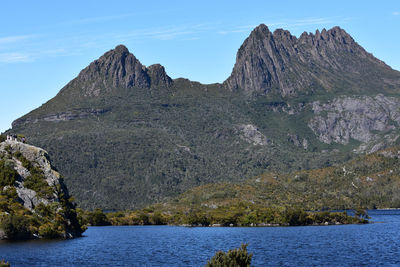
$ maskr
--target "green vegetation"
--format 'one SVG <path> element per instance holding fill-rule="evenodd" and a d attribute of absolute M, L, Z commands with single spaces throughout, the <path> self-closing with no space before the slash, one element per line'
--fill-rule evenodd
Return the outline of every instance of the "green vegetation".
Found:
<path fill-rule="evenodd" d="M 79 233 L 82 233 L 86 228 L 80 224 L 76 219 L 74 221 L 74 213 L 76 218 L 75 206 L 67 199 L 61 198 L 61 202 L 54 202 L 48 205 L 44 205 L 43 203 L 38 204 L 33 211 L 31 211 L 20 204 L 14 187 L 11 187 L 0 191 L 0 228 L 3 229 L 9 240 L 10 239 L 29 239 L 37 237 L 46 238 L 67 238 L 66 233 L 72 231 Z"/>
<path fill-rule="evenodd" d="M 247 267 L 251 266 L 251 260 L 253 256 L 253 253 L 249 254 L 247 250 L 247 244 L 242 244 L 240 248 L 236 249 L 230 250 L 226 253 L 222 251 L 218 251 L 207 263 L 205 266 L 208 267 Z"/>
<path fill-rule="evenodd" d="M 100 209 L 96 209 L 93 211 L 84 211 L 80 209 L 78 210 L 79 214 L 79 218 L 84 225 L 99 226 L 104 226 L 111 225 L 111 223 L 107 217 Z"/>
<path fill-rule="evenodd" d="M 202 207 L 179 206 L 172 203 L 167 203 L 155 205 L 139 210 L 122 212 L 122 211 L 104 214 L 101 210 L 89 211 L 78 210 L 82 223 L 88 224 L 93 226 L 116 225 L 163 225 L 167 224 L 172 225 L 199 226 L 293 226 L 345 224 L 368 223 L 366 212 L 359 208 L 355 216 L 350 216 L 345 212 L 307 212 L 299 208 L 283 207 L 266 207 L 240 202 L 242 203 L 225 206 L 221 206 L 216 208 Z"/>
<path fill-rule="evenodd" d="M 4 260 L 0 260 L 0 267 L 10 267 L 10 264 Z"/>
<path fill-rule="evenodd" d="M 94 65 L 83 70 L 80 75 L 65 86 L 53 99 L 14 122 L 10 133 L 22 133 L 34 144 L 50 151 L 55 167 L 64 174 L 67 186 L 76 197 L 82 208 L 114 210 L 142 208 L 150 204 L 171 199 L 193 187 L 214 183 L 239 183 L 266 172 L 284 174 L 336 165 L 355 157 L 353 150 L 359 148 L 361 140 L 373 133 L 368 148 L 393 144 L 400 131 L 398 114 L 399 81 L 400 74 L 369 54 L 346 34 L 340 31 L 338 38 L 319 40 L 321 46 L 315 47 L 307 41 L 296 44 L 296 54 L 287 41 L 275 39 L 278 50 L 269 50 L 263 45 L 264 35 L 255 31 L 238 51 L 237 63 L 227 83 L 206 85 L 184 79 L 177 79 L 163 83 L 158 76 L 167 76 L 163 71 L 147 75 L 124 59 L 128 52 L 123 46 L 107 53 Z M 397 98 L 380 102 L 373 99 L 367 100 L 376 105 L 381 121 L 369 122 L 367 113 L 355 118 L 348 118 L 354 99 L 380 94 Z M 351 190 L 338 188 L 339 203 L 324 202 L 334 196 L 332 191 L 323 197 L 323 205 L 347 205 L 353 194 Z M 341 96 L 352 96 L 351 100 L 331 114 L 329 109 L 320 108 Z M 326 144 L 317 137 L 322 134 L 334 135 L 334 139 L 345 138 L 346 146 L 339 143 Z M 339 128 L 332 129 L 322 117 L 321 124 L 310 120 L 327 113 Z M 275 59 L 264 65 L 266 57 Z M 359 140 L 346 140 L 357 135 Z M 295 196 L 286 202 L 292 202 L 299 197 Z M 360 110 L 371 106 L 362 104 Z M 266 66 L 278 62 L 280 66 Z M 320 51 L 318 58 L 313 51 Z M 109 69 L 114 63 L 118 68 Z M 315 197 L 308 191 L 308 198 Z M 294 191 L 303 189 L 290 187 Z M 305 187 L 306 182 L 297 185 Z M 289 192 L 292 197 L 297 192 Z M 286 53 L 278 52 L 282 48 Z"/>
<path fill-rule="evenodd" d="M 321 143 L 307 125 L 307 119 L 313 115 L 311 108 L 297 108 L 304 102 L 293 99 L 289 100 L 274 96 L 261 96 L 253 99 L 239 93 L 233 94 L 219 85 L 205 85 L 180 79 L 174 81 L 174 87 L 145 89 L 141 88 L 124 88 L 112 89 L 109 94 L 96 97 L 79 96 L 80 87 L 69 88 L 71 94 L 60 94 L 55 98 L 23 118 L 38 119 L 38 123 L 16 124 L 12 131 L 23 133 L 30 142 L 47 150 L 56 168 L 63 174 L 67 186 L 82 208 L 91 210 L 98 208 L 109 210 L 119 210 L 145 207 L 151 203 L 160 202 L 173 198 L 189 189 L 200 185 L 219 182 L 240 182 L 266 171 L 277 172 L 284 172 L 315 168 L 342 162 L 353 156 L 352 150 L 356 145 L 347 146 Z M 239 126 L 252 124 L 270 141 L 265 145 L 254 145 L 250 140 L 245 140 Z M 66 121 L 51 122 L 43 119 L 47 114 L 56 114 L 61 112 L 69 112 L 79 117 Z M 310 148 L 306 150 L 288 141 L 288 133 L 295 134 L 308 140 Z M 78 114 L 86 114 L 93 109 L 102 109 L 104 113 L 83 115 L 81 119 Z M 287 109 L 295 110 L 295 114 L 289 115 Z M 119 197 L 115 197 L 117 191 Z"/>
<path fill-rule="evenodd" d="M 71 234 L 78 236 L 85 230 L 85 226 L 79 223 L 76 213 L 76 206 L 69 197 L 66 190 L 62 188 L 63 186 L 62 181 L 53 188 L 47 184 L 43 171 L 34 163 L 29 161 L 19 152 L 11 153 L 11 148 L 9 147 L 0 152 L 0 227 L 5 233 L 8 239 L 12 240 L 17 239 L 46 238 L 69 238 Z M 17 180 L 23 181 L 23 186 L 36 191 L 38 197 L 44 198 L 50 204 L 45 204 L 39 201 L 31 210 L 21 204 L 21 200 L 17 193 Z M 18 172 L 13 168 L 16 163 L 15 158 L 19 160 L 25 168 L 29 169 L 30 175 L 25 178 L 19 176 Z"/>
<path fill-rule="evenodd" d="M 0 159 L 0 187 L 9 186 L 15 185 L 14 184 L 18 176 L 17 172 L 14 170 L 13 165 L 11 161 L 7 161 L 7 159 Z"/>
<path fill-rule="evenodd" d="M 193 188 L 176 198 L 175 203 L 184 206 L 194 205 L 223 206 L 242 201 L 249 202 L 262 206 L 277 206 L 300 207 L 306 210 L 336 210 L 355 209 L 359 207 L 371 209 L 378 208 L 400 208 L 400 160 L 398 152 L 400 147 L 394 147 L 358 158 L 336 166 L 318 169 L 298 171 L 289 173 L 266 173 L 247 180 L 241 183 L 227 183 L 211 184 Z"/>

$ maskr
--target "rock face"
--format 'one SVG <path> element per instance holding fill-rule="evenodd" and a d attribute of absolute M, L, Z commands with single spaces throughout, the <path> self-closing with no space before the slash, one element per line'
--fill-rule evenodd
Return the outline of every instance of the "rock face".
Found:
<path fill-rule="evenodd" d="M 158 64 L 154 64 L 150 66 L 149 66 L 147 70 L 147 72 L 150 78 L 151 84 L 151 86 L 165 86 L 170 87 L 173 83 L 172 79 L 167 75 L 165 69 L 162 65 Z"/>
<path fill-rule="evenodd" d="M 75 120 L 82 119 L 86 118 L 90 116 L 98 116 L 110 111 L 109 109 L 87 109 L 85 110 L 80 110 L 68 111 L 52 114 L 46 114 L 46 115 L 32 120 L 31 118 L 19 119 L 15 120 L 13 123 L 13 127 L 20 125 L 32 123 L 45 122 L 57 122 Z"/>
<path fill-rule="evenodd" d="M 366 143 L 378 137 L 378 133 L 389 133 L 400 126 L 400 100 L 393 97 L 386 97 L 380 94 L 374 97 L 367 96 L 359 97 L 339 97 L 327 103 L 323 104 L 314 101 L 312 109 L 315 115 L 307 124 L 318 137 L 320 141 L 328 144 L 333 143 L 348 144 L 351 139 Z"/>
<path fill-rule="evenodd" d="M 271 33 L 266 25 L 262 24 L 253 30 L 250 35 L 244 42 L 237 53 L 236 62 L 231 75 L 224 83 L 230 90 L 242 89 L 248 92 L 265 93 L 274 93 L 284 96 L 297 95 L 302 92 L 308 94 L 320 89 L 329 91 L 337 88 L 354 90 L 358 88 L 371 88 L 371 81 L 374 85 L 383 84 L 390 85 L 393 81 L 389 82 L 384 79 L 387 73 L 395 73 L 391 68 L 365 51 L 362 47 L 355 42 L 351 36 L 342 29 L 337 27 L 312 34 L 303 33 L 300 38 L 296 38 L 287 31 L 279 29 Z M 400 78 L 397 72 L 394 83 L 399 84 Z"/>
<path fill-rule="evenodd" d="M 17 174 L 17 178 L 12 185 L 7 185 L 0 189 L 4 192 L 11 189 L 15 189 L 17 196 L 17 200 L 24 208 L 33 213 L 39 213 L 36 209 L 39 205 L 56 208 L 54 216 L 60 216 L 63 218 L 65 225 L 64 231 L 59 233 L 58 237 L 69 238 L 80 236 L 82 232 L 75 213 L 71 212 L 64 212 L 71 208 L 70 204 L 68 200 L 69 196 L 68 191 L 62 181 L 59 173 L 53 169 L 49 161 L 47 152 L 40 148 L 16 141 L 7 140 L 0 143 L 0 160 L 4 161 L 7 166 L 12 166 Z M 5 208 L 7 215 L 14 213 L 12 208 Z M 2 207 L 0 210 L 0 219 L 3 219 L 4 214 L 2 214 Z M 40 235 L 34 233 L 34 236 L 40 237 Z M 35 179 L 31 177 L 36 174 Z M 37 183 L 36 188 L 33 182 Z M 39 218 L 42 215 L 38 214 Z M 37 186 L 42 183 L 40 187 Z"/>
<path fill-rule="evenodd" d="M 239 125 L 238 128 L 240 132 L 240 138 L 241 138 L 247 142 L 254 145 L 266 145 L 268 144 L 268 140 L 259 130 L 256 126 L 249 124 L 245 125 Z"/>
<path fill-rule="evenodd" d="M 116 88 L 131 88 L 135 87 L 140 88 L 149 88 L 153 85 L 170 87 L 172 83 L 171 79 L 166 73 L 164 67 L 158 64 L 153 65 L 148 68 L 141 64 L 139 60 L 123 45 L 119 45 L 114 49 L 107 52 L 98 59 L 93 62 L 87 67 L 81 71 L 77 78 L 72 81 L 64 88 L 73 87 L 78 87 L 80 92 L 81 92 L 86 96 L 97 96 L 109 93 Z M 65 93 L 62 89 L 61 94 Z"/>
<path fill-rule="evenodd" d="M 55 188 L 60 185 L 60 174 L 51 168 L 50 163 L 47 158 L 47 152 L 36 147 L 15 141 L 6 141 L 0 144 L 0 151 L 6 152 L 6 148 L 12 154 L 18 151 L 29 161 L 35 163 L 43 171 L 47 184 L 51 187 Z M 47 198 L 39 197 L 35 191 L 27 188 L 24 185 L 24 181 L 30 174 L 30 172 L 17 158 L 13 157 L 12 159 L 14 163 L 15 169 L 18 173 L 20 178 L 16 183 L 16 190 L 20 199 L 22 204 L 29 210 L 33 210 L 39 203 L 43 203 L 47 205 L 51 202 L 59 201 L 58 197 L 55 190 L 53 195 Z"/>

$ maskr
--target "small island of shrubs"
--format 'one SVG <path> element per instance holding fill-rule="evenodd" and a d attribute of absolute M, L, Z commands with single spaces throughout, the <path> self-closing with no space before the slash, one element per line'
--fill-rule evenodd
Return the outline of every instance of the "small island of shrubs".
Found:
<path fill-rule="evenodd" d="M 94 226 L 115 225 L 169 225 L 192 226 L 257 226 L 261 227 L 272 226 L 291 226 L 324 225 L 359 224 L 368 223 L 368 216 L 363 209 L 358 209 L 354 212 L 354 216 L 350 216 L 346 211 L 340 212 L 319 211 L 315 212 L 311 211 L 305 211 L 300 208 L 284 207 L 263 207 L 249 203 L 240 203 L 236 205 L 223 206 L 215 208 L 189 208 L 182 210 L 163 209 L 161 205 L 156 205 L 139 210 L 133 211 L 123 211 L 104 213 L 99 209 L 92 211 L 84 211 L 78 208 L 78 217 L 82 223 Z"/>

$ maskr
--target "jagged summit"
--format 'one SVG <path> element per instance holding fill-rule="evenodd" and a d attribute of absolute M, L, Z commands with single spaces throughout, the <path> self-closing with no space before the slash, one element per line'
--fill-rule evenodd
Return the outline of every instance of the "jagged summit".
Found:
<path fill-rule="evenodd" d="M 98 59 L 94 61 L 87 67 L 81 71 L 77 78 L 70 82 L 61 92 L 63 94 L 67 92 L 69 87 L 79 88 L 80 92 L 85 96 L 97 96 L 112 91 L 117 88 L 131 88 L 135 87 L 142 88 L 149 88 L 152 86 L 172 86 L 172 79 L 167 75 L 163 66 L 157 64 L 157 67 L 146 68 L 133 54 L 129 52 L 128 48 L 123 45 L 119 45 L 107 52 Z"/>
<path fill-rule="evenodd" d="M 249 92 L 268 93 L 274 93 L 284 96 L 298 95 L 300 93 L 311 93 L 317 90 L 352 90 L 359 91 L 374 86 L 393 85 L 384 78 L 395 75 L 398 84 L 399 72 L 394 72 L 391 68 L 365 51 L 346 31 L 337 26 L 330 29 L 317 30 L 315 34 L 304 32 L 298 39 L 287 30 L 277 29 L 272 33 L 266 25 L 262 24 L 255 28 L 244 42 L 237 53 L 236 62 L 231 75 L 224 83 L 230 90 L 242 89 Z"/>
<path fill-rule="evenodd" d="M 121 44 L 119 45 L 117 45 L 114 50 L 109 51 L 111 52 L 120 53 L 129 54 L 129 51 L 127 47 Z"/>

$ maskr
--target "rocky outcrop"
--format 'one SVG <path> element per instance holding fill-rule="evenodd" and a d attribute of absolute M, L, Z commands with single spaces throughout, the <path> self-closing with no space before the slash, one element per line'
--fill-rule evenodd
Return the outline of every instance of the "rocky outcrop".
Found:
<path fill-rule="evenodd" d="M 131 88 L 135 87 L 142 88 L 149 88 L 153 85 L 160 86 L 171 86 L 172 82 L 171 78 L 166 73 L 163 67 L 159 64 L 150 66 L 149 68 L 141 64 L 139 60 L 123 45 L 119 45 L 114 49 L 109 51 L 93 62 L 87 67 L 81 71 L 77 78 L 73 80 L 59 92 L 62 96 L 69 87 L 76 88 L 86 96 L 98 96 L 107 93 L 109 93 L 118 88 Z"/>
<path fill-rule="evenodd" d="M 16 119 L 12 124 L 13 128 L 24 124 L 37 123 L 41 121 L 52 122 L 57 122 L 74 120 L 88 118 L 86 117 L 94 116 L 96 117 L 104 114 L 110 111 L 110 109 L 89 109 L 85 110 L 80 110 L 68 111 L 52 114 L 48 114 L 42 117 L 36 118 L 29 118 L 31 117 Z"/>
<path fill-rule="evenodd" d="M 158 64 L 153 64 L 147 68 L 147 72 L 150 78 L 151 84 L 151 86 L 165 86 L 170 87 L 173 83 L 172 79 L 167 75 L 165 69 L 162 65 Z"/>
<path fill-rule="evenodd" d="M 39 218 L 43 215 L 38 212 L 37 207 L 40 205 L 45 206 L 49 214 L 53 212 L 54 220 L 61 220 L 56 218 L 60 215 L 64 222 L 64 230 L 57 229 L 53 231 L 58 233 L 57 237 L 70 238 L 81 236 L 82 230 L 77 220 L 76 213 L 71 211 L 73 204 L 68 201 L 69 196 L 68 191 L 63 183 L 59 173 L 53 169 L 48 159 L 48 155 L 46 151 L 37 147 L 19 142 L 15 140 L 7 140 L 0 143 L 0 160 L 6 162 L 6 166 L 11 166 L 16 171 L 17 177 L 13 183 L 4 186 L 4 179 L 2 182 L 4 187 L 0 187 L 0 194 L 6 193 L 3 198 L 10 194 L 4 192 L 11 192 L 15 190 L 17 198 L 13 199 L 8 202 L 16 201 L 31 213 L 36 214 Z M 7 216 L 12 216 L 17 206 L 12 207 L 6 207 L 2 206 L 0 209 L 0 223 Z M 31 237 L 41 237 L 40 226 L 37 233 L 33 232 Z M 47 218 L 45 222 L 46 226 L 50 225 L 52 218 Z M 5 173 L 3 169 L 1 173 Z"/>
<path fill-rule="evenodd" d="M 17 152 L 21 153 L 24 158 L 33 163 L 42 170 L 47 183 L 51 187 L 55 189 L 53 195 L 47 198 L 39 197 L 35 191 L 27 188 L 24 185 L 24 181 L 31 173 L 27 168 L 23 166 L 22 162 L 14 156 L 12 159 L 14 163 L 14 169 L 18 172 L 20 179 L 16 183 L 16 189 L 22 204 L 28 209 L 32 210 L 40 203 L 49 204 L 50 202 L 59 201 L 56 188 L 60 185 L 60 174 L 51 168 L 50 163 L 47 158 L 48 157 L 47 152 L 34 146 L 15 141 L 6 141 L 0 144 L 0 151 L 5 152 L 7 149 L 11 155 Z"/>
<path fill-rule="evenodd" d="M 367 96 L 353 97 L 340 97 L 322 105 L 319 101 L 312 103 L 312 109 L 315 115 L 307 124 L 316 135 L 320 141 L 328 144 L 333 143 L 348 144 L 351 139 L 357 140 L 363 143 L 366 143 L 378 138 L 378 134 L 386 134 L 398 128 L 400 124 L 400 100 L 393 97 L 386 97 L 382 95 L 378 95 L 374 97 Z"/>
<path fill-rule="evenodd" d="M 336 89 L 340 83 L 341 89 L 360 90 L 371 87 L 371 82 L 375 85 L 384 84 L 400 83 L 400 76 L 388 66 L 365 51 L 361 46 L 357 44 L 351 36 L 338 26 L 328 30 L 318 31 L 314 34 L 303 33 L 298 39 L 287 31 L 280 29 L 270 32 L 266 25 L 262 24 L 254 29 L 250 35 L 244 42 L 237 53 L 236 62 L 231 75 L 224 83 L 231 91 L 242 89 L 248 92 L 267 93 L 274 93 L 284 96 L 296 95 L 302 93 L 309 94 L 321 89 L 328 90 Z M 385 79 L 385 72 L 395 74 L 389 79 Z"/>
<path fill-rule="evenodd" d="M 256 145 L 267 145 L 270 141 L 261 133 L 257 127 L 251 124 L 242 124 L 237 127 L 239 131 L 240 135 L 239 135 L 241 139 L 251 144 Z"/>
<path fill-rule="evenodd" d="M 293 134 L 288 134 L 288 142 L 289 142 L 298 147 L 300 147 L 302 146 L 305 150 L 308 149 L 308 140 L 304 138 L 302 140 L 299 135 Z"/>

